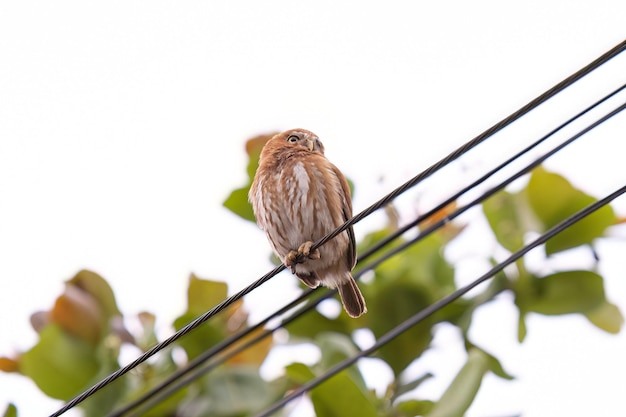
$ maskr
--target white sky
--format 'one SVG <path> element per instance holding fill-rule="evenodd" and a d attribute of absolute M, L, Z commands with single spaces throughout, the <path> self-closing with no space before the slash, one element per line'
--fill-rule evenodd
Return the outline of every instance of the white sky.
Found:
<path fill-rule="evenodd" d="M 33 311 L 49 308 L 65 282 L 83 267 L 99 272 L 113 285 L 120 307 L 129 316 L 145 309 L 156 313 L 165 334 L 172 319 L 183 311 L 188 274 L 229 281 L 233 292 L 267 272 L 269 248 L 262 233 L 220 207 L 228 192 L 245 183 L 243 141 L 256 134 L 296 127 L 311 129 L 323 139 L 329 158 L 356 182 L 355 208 L 356 212 L 623 40 L 626 5 L 623 1 L 429 2 L 252 2 L 158 2 L 5 1 L 0 8 L 0 355 L 28 349 L 37 339 L 27 320 Z M 501 359 L 506 369 L 519 378 L 510 384 L 488 376 L 468 417 L 522 414 L 526 417 L 553 416 L 623 415 L 626 336 L 607 336 L 578 316 L 555 318 L 530 316 L 528 340 L 520 347 L 515 340 L 516 316 L 509 299 L 480 310 L 475 322 L 474 339 Z M 558 123 L 625 81 L 626 57 L 621 56 L 576 87 L 492 140 L 400 201 L 407 212 L 422 210 Z M 599 197 L 624 184 L 623 163 L 626 117 L 620 116 L 547 164 Z M 435 399 L 464 361 L 454 330 L 443 328 L 436 338 L 436 348 L 416 367 L 437 373 L 439 378 L 425 385 L 420 393 Z M 24 416 L 52 413 L 60 404 L 46 399 L 25 378 L 0 373 L 0 410 L 14 400 Z M 615 229 L 616 238 L 599 246 L 608 297 L 626 312 L 624 230 Z M 297 292 L 295 279 L 284 273 L 245 300 L 257 320 L 277 307 L 267 296 L 278 293 L 288 303 Z M 467 254 L 490 253 L 494 246 L 480 235 L 457 248 L 457 260 Z M 377 224 L 375 218 L 357 226 L 358 234 Z M 626 205 L 623 198 L 614 204 L 623 217 Z M 469 265 L 467 280 L 479 273 Z"/>

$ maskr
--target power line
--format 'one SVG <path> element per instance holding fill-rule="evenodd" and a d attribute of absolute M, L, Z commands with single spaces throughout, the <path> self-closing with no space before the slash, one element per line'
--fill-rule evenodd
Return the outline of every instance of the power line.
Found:
<path fill-rule="evenodd" d="M 496 173 L 536 147 L 573 122 L 618 94 L 626 88 L 625 84 L 608 94 L 577 114 L 564 122 L 548 133 L 517 153 L 486 173 L 482 176 L 473 182 L 457 192 L 422 215 L 403 226 L 395 233 L 385 238 L 378 242 L 365 253 L 375 252 L 387 245 L 396 238 L 454 202 L 461 196 L 484 182 Z M 364 253 L 360 258 L 366 257 Z"/>
<path fill-rule="evenodd" d="M 321 301 L 335 294 L 335 291 L 330 291 L 324 296 L 320 297 L 273 328 L 262 333 L 219 359 L 199 369 L 193 374 L 181 379 L 233 343 L 243 337 L 258 329 L 272 319 L 291 309 L 313 293 L 310 289 L 293 301 L 257 324 L 243 331 L 212 347 L 191 361 L 188 366 L 175 372 L 141 397 L 110 414 L 108 417 L 118 417 L 135 408 L 153 397 L 162 399 L 203 375 L 232 356 L 268 336 L 279 328 L 283 327 L 314 308 Z M 471 208 L 481 203 L 517 179 L 526 174 L 563 148 L 625 109 L 626 103 L 603 116 L 512 175 L 462 207 L 458 208 L 444 219 L 439 220 L 423 230 L 417 237 L 394 248 L 371 263 L 360 269 L 355 275 L 357 279 L 365 272 L 371 270 L 389 258 L 413 245 Z M 524 150 L 515 156 L 519 156 L 546 139 L 570 123 L 624 89 L 626 84 L 619 88 L 587 108 L 532 144 Z M 403 228 L 394 232 L 386 240 L 387 244 L 404 233 L 407 229 Z M 421 222 L 435 213 L 436 209 L 430 211 L 410 223 L 414 225 Z M 380 249 L 379 245 L 363 253 L 360 259 L 362 261 Z M 490 171 L 487 175 L 491 175 L 506 165 L 501 163 L 496 169 Z M 473 183 L 473 187 L 485 180 L 484 176 Z M 460 193 L 464 193 L 471 188 L 465 187 Z M 460 196 L 458 192 L 452 201 Z M 450 202 L 446 200 L 442 205 L 446 205 Z M 511 158 L 506 162 L 510 162 L 516 158 Z"/>
<path fill-rule="evenodd" d="M 289 402 L 306 392 L 313 389 L 323 382 L 352 365 L 360 358 L 368 356 L 410 328 L 451 303 L 482 283 L 488 280 L 503 269 L 523 256 L 531 250 L 544 243 L 549 239 L 610 202 L 619 196 L 626 192 L 626 185 L 611 194 L 574 214 L 550 229 L 533 241 L 511 255 L 505 260 L 494 267 L 471 283 L 434 303 L 409 318 L 382 336 L 370 347 L 361 351 L 356 355 L 341 362 L 324 373 L 299 387 L 264 411 L 254 417 L 266 417 L 277 411 Z"/>
<path fill-rule="evenodd" d="M 382 198 L 378 201 L 315 243 L 312 249 L 319 247 L 351 226 L 385 205 L 421 181 L 484 141 L 498 131 L 510 124 L 589 73 L 610 60 L 626 49 L 626 42 L 625 40 L 589 64 L 557 84 L 515 112 L 456 150 L 441 160 Z M 284 269 L 284 265 L 279 265 L 250 285 L 220 303 L 188 324 L 168 338 L 149 349 L 132 362 L 114 372 L 71 400 L 49 417 L 57 417 L 69 410 L 133 369 L 161 350 L 175 342 L 267 281 Z"/>
<path fill-rule="evenodd" d="M 127 412 L 145 403 L 152 399 L 151 403 L 155 405 L 187 385 L 201 377 L 224 362 L 254 345 L 272 334 L 277 330 L 284 327 L 312 310 L 322 301 L 336 294 L 337 290 L 328 290 L 326 293 L 311 302 L 303 308 L 287 318 L 273 328 L 265 330 L 242 345 L 238 346 L 216 360 L 207 364 L 205 362 L 215 356 L 214 354 L 204 358 L 196 365 L 204 365 L 203 367 L 195 366 L 191 369 L 185 368 L 185 372 L 180 376 L 173 378 L 169 377 L 145 395 L 111 414 L 106 417 L 117 417 L 126 415 Z M 307 297 L 309 296 L 316 290 L 310 289 L 288 305 L 303 301 Z M 143 410 L 147 410 L 153 407 L 149 404 L 145 404 Z M 141 415 L 139 411 L 131 415 Z M 359 278 L 355 274 L 355 279 Z"/>
<path fill-rule="evenodd" d="M 125 415 L 125 414 L 166 389 L 175 381 L 194 371 L 214 356 L 230 346 L 237 341 L 247 336 L 260 329 L 273 319 L 296 307 L 303 301 L 307 299 L 314 291 L 313 289 L 307 289 L 300 296 L 254 325 L 243 330 L 216 344 L 205 351 L 189 362 L 185 368 L 182 368 L 174 372 L 164 380 L 158 384 L 145 394 L 111 413 L 106 417 L 117 417 Z M 253 340 L 257 340 L 256 336 Z M 269 335 L 264 333 L 265 336 Z"/>
<path fill-rule="evenodd" d="M 421 173 L 417 175 L 348 221 L 331 233 L 325 236 L 312 246 L 310 250 L 314 250 L 364 218 L 383 207 L 410 188 L 414 186 L 451 162 L 455 160 L 505 127 L 509 125 L 591 72 L 621 53 L 626 49 L 626 39 L 608 51 L 586 66 L 577 71 L 531 101 L 527 104 L 460 147 Z"/>

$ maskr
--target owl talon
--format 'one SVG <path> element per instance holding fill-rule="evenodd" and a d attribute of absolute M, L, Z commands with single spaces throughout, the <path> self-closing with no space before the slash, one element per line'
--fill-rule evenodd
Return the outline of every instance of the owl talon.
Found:
<path fill-rule="evenodd" d="M 316 259 L 320 259 L 320 253 L 319 249 L 315 249 L 312 253 L 311 250 L 312 245 L 313 247 L 313 242 L 309 241 L 307 241 L 300 245 L 298 249 L 298 254 L 309 259 L 316 260 Z"/>
<path fill-rule="evenodd" d="M 320 258 L 320 251 L 317 249 L 311 252 L 311 248 L 314 242 L 308 241 L 302 244 L 301 244 L 297 251 L 292 250 L 286 255 L 284 263 L 286 267 L 290 268 L 291 272 L 295 274 L 296 270 L 295 269 L 296 265 L 302 263 L 306 262 L 307 259 L 315 260 Z"/>
<path fill-rule="evenodd" d="M 289 268 L 294 275 L 295 273 L 295 268 L 296 264 L 303 262 L 299 259 L 299 255 L 297 251 L 291 250 L 287 255 L 284 262 L 285 266 Z"/>

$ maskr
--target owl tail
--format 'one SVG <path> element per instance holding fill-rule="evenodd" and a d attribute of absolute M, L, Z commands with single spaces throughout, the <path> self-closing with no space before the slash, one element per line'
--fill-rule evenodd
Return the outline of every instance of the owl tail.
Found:
<path fill-rule="evenodd" d="M 349 272 L 347 274 L 348 279 L 343 279 L 337 287 L 342 303 L 348 315 L 353 318 L 356 318 L 367 312 L 367 310 L 364 298 L 356 282 Z"/>

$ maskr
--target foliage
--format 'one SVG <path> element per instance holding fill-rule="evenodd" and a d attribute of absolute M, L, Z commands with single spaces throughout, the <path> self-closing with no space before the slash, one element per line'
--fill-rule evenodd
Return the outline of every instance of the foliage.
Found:
<path fill-rule="evenodd" d="M 471 404 L 486 373 L 491 372 L 504 379 L 511 379 L 499 360 L 474 344 L 468 337 L 474 311 L 504 291 L 513 293 L 519 313 L 519 341 L 523 342 L 526 332 L 525 317 L 531 313 L 546 315 L 581 314 L 597 327 L 610 333 L 617 333 L 623 325 L 622 313 L 606 299 L 602 277 L 595 270 L 561 270 L 544 273 L 534 271 L 520 259 L 514 267 L 496 276 L 478 293 L 461 299 L 427 318 L 376 352 L 376 357 L 385 362 L 393 372 L 395 378 L 384 394 L 378 395 L 367 387 L 358 368 L 353 366 L 312 390 L 309 395 L 318 416 L 462 416 Z M 276 344 L 271 337 L 238 354 L 142 414 L 148 416 L 247 416 L 263 409 L 290 390 L 307 382 L 359 351 L 352 335 L 356 329 L 369 329 L 375 337 L 380 337 L 398 324 L 456 289 L 454 266 L 443 257 L 443 249 L 463 231 L 464 226 L 452 223 L 376 267 L 369 281 L 360 283 L 371 313 L 353 320 L 343 312 L 332 319 L 315 310 L 287 326 L 290 343 L 308 342 L 318 347 L 321 353 L 319 361 L 311 366 L 298 361 L 285 367 L 284 375 L 272 381 L 266 381 L 259 375 L 259 368 Z M 125 342 L 143 353 L 159 341 L 154 328 L 156 317 L 147 311 L 138 315 L 139 329 L 131 333 L 126 329 L 112 290 L 104 279 L 94 272 L 83 270 L 67 282 L 64 292 L 57 298 L 51 310 L 33 314 L 32 323 L 40 338 L 31 349 L 16 356 L 0 358 L 0 371 L 19 373 L 33 380 L 45 395 L 66 401 L 119 368 L 119 352 Z M 595 199 L 572 186 L 564 177 L 539 168 L 532 173 L 525 188 L 516 193 L 501 192 L 485 202 L 482 209 L 501 250 L 512 252 L 522 247 L 529 234 L 543 232 Z M 80 405 L 88 416 L 103 416 L 119 406 L 139 397 L 184 364 L 180 359 L 181 351 L 189 361 L 210 347 L 248 327 L 248 315 L 239 301 L 132 373 L 114 383 Z M 468 359 L 441 398 L 436 402 L 410 394 L 432 375 L 426 374 L 410 380 L 405 370 L 430 347 L 437 324 L 445 322 L 458 327 L 464 339 Z M 576 247 L 593 245 L 617 219 L 611 207 L 607 206 L 547 242 L 543 248 L 548 259 Z M 229 291 L 225 283 L 201 279 L 193 275 L 189 279 L 186 311 L 172 323 L 175 329 L 179 329 L 224 299 Z M 247 185 L 232 192 L 224 203 L 225 207 L 245 220 L 254 221 L 247 194 L 262 146 L 271 134 L 249 140 L 245 148 L 249 156 Z M 388 226 L 362 237 L 359 246 L 359 254 L 395 231 L 397 222 L 390 219 Z M 260 333 L 254 332 L 226 351 L 231 352 Z M 17 416 L 17 409 L 11 403 L 6 410 L 4 416 Z M 453 204 L 438 214 L 441 218 L 454 208 Z M 391 247 L 403 243 L 399 238 Z"/>

